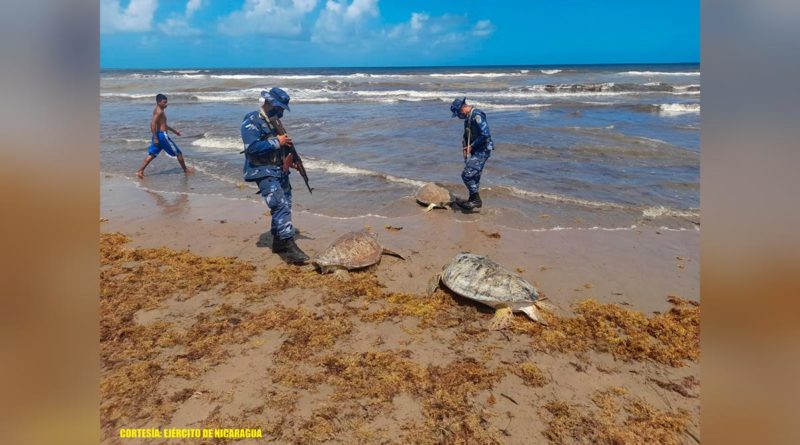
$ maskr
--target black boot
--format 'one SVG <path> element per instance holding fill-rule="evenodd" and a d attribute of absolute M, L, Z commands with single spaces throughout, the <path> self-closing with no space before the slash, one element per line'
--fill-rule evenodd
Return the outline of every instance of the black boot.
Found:
<path fill-rule="evenodd" d="M 470 195 L 468 200 L 460 204 L 462 208 L 466 209 L 471 211 L 482 207 L 482 202 L 478 192 Z"/>
<path fill-rule="evenodd" d="M 275 234 L 273 234 L 273 236 L 272 249 L 273 253 L 282 253 L 286 252 L 288 248 L 287 241 L 282 240 Z"/>
<path fill-rule="evenodd" d="M 286 262 L 294 264 L 300 264 L 309 260 L 309 258 L 295 243 L 294 239 L 282 240 L 276 236 L 273 241 L 273 246 L 272 248 L 274 253 L 282 253 L 282 256 Z"/>

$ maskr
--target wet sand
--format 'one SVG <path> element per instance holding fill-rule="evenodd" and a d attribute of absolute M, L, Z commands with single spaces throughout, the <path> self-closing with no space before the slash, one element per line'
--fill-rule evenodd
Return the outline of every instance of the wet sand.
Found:
<path fill-rule="evenodd" d="M 465 215 L 448 210 L 425 211 L 409 197 L 408 208 L 419 210 L 411 216 L 338 219 L 295 211 L 294 224 L 300 231 L 297 244 L 313 257 L 343 233 L 364 228 L 377 233 L 382 244 L 408 257 L 406 261 L 384 255 L 381 264 L 369 272 L 391 293 L 424 294 L 429 279 L 459 251 L 487 255 L 534 283 L 557 306 L 557 315 L 570 315 L 572 303 L 589 298 L 627 308 L 649 315 L 671 309 L 666 297 L 674 295 L 699 302 L 699 231 L 649 228 L 623 230 L 581 229 L 551 230 L 525 230 L 499 225 L 487 201 L 483 214 Z M 329 349 L 341 353 L 409 349 L 412 361 L 422 366 L 441 366 L 470 357 L 501 366 L 520 363 L 520 357 L 535 363 L 548 377 L 549 384 L 539 388 L 525 385 L 518 375 L 506 375 L 489 388 L 477 389 L 468 396 L 475 409 L 491 412 L 480 416 L 483 427 L 501 432 L 502 443 L 556 443 L 541 412 L 548 401 L 558 400 L 594 408 L 597 391 L 623 387 L 628 393 L 667 413 L 683 409 L 690 415 L 689 433 L 680 435 L 680 442 L 691 443 L 699 431 L 699 399 L 655 385 L 654 380 L 671 382 L 699 378 L 699 366 L 695 361 L 679 368 L 647 361 L 625 361 L 595 350 L 585 354 L 533 353 L 524 336 L 484 330 L 474 341 L 460 341 L 457 327 L 421 328 L 412 316 L 390 322 L 364 323 L 354 317 L 352 331 Z M 200 195 L 158 193 L 142 190 L 126 179 L 103 174 L 101 178 L 101 233 L 121 232 L 132 239 L 127 247 L 186 249 L 199 256 L 232 256 L 255 266 L 259 274 L 279 267 L 284 263 L 270 251 L 268 208 L 262 203 Z M 170 376 L 160 381 L 157 390 L 165 393 L 190 387 L 196 394 L 180 402 L 169 422 L 141 419 L 115 427 L 197 426 L 221 411 L 239 419 L 269 418 L 271 443 L 303 443 L 309 422 L 321 419 L 320 406 L 336 407 L 335 389 L 329 381 L 305 390 L 290 390 L 295 397 L 290 418 L 281 424 L 272 423 L 282 415 L 266 403 L 264 394 L 282 385 L 262 374 L 277 370 L 271 356 L 283 341 L 280 334 L 267 330 L 251 343 L 230 347 L 232 357 L 210 368 L 190 382 Z M 361 437 L 345 428 L 337 431 L 332 420 L 326 423 L 330 435 L 313 436 L 326 443 L 402 443 L 409 425 L 426 422 L 421 413 L 423 402 L 405 392 L 394 397 L 385 414 L 364 415 L 370 422 L 356 426 L 370 433 Z M 161 302 L 160 309 L 137 312 L 135 322 L 141 325 L 165 320 L 188 329 L 195 313 L 225 302 L 249 312 L 261 303 L 219 297 L 212 292 L 186 301 L 177 297 Z M 312 290 L 292 289 L 265 298 L 286 307 L 303 307 L 315 312 L 331 304 Z M 487 324 L 492 315 L 477 310 L 475 326 Z M 114 443 L 114 431 L 107 427 L 105 443 Z M 295 201 L 302 203 L 302 193 L 296 194 Z M 493 351 L 492 359 L 486 360 L 487 351 Z M 456 311 L 468 306 L 461 302 Z"/>
<path fill-rule="evenodd" d="M 649 227 L 627 230 L 578 229 L 531 231 L 497 226 L 491 215 L 466 215 L 442 209 L 425 213 L 423 208 L 408 197 L 407 207 L 417 210 L 416 215 L 392 218 L 364 217 L 340 220 L 296 211 L 292 220 L 301 233 L 296 242 L 310 255 L 320 252 L 339 236 L 349 231 L 368 228 L 377 233 L 382 244 L 410 257 L 406 262 L 385 256 L 377 272 L 391 291 L 423 292 L 429 278 L 460 251 L 487 255 L 511 269 L 523 268 L 522 276 L 539 287 L 556 303 L 567 306 L 575 299 L 591 297 L 610 303 L 625 302 L 642 311 L 664 310 L 666 295 L 679 295 L 694 299 L 699 299 L 699 231 L 691 229 L 679 231 Z M 119 231 L 132 237 L 134 246 L 188 249 L 199 255 L 234 256 L 268 267 L 284 264 L 271 250 L 268 209 L 265 204 L 195 195 L 158 193 L 141 190 L 127 180 L 114 177 L 103 177 L 101 187 L 101 218 L 109 219 L 101 227 L 103 232 Z M 487 202 L 484 213 L 491 212 L 491 202 Z M 295 200 L 302 204 L 303 196 L 298 192 Z M 403 228 L 391 231 L 385 226 Z"/>

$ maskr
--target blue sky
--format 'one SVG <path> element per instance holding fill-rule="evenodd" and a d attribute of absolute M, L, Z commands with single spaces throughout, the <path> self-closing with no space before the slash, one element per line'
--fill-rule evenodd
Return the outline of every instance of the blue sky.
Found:
<path fill-rule="evenodd" d="M 101 68 L 208 68 L 422 66 L 468 65 L 519 65 L 700 62 L 700 33 L 699 0 L 560 0 L 556 1 L 464 0 L 100 0 L 101 23 L 100 48 Z"/>

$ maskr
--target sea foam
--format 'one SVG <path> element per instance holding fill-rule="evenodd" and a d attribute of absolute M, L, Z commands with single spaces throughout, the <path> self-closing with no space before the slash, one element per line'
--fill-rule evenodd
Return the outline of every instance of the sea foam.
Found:
<path fill-rule="evenodd" d="M 670 115 L 678 115 L 692 113 L 700 113 L 701 107 L 699 103 L 691 103 L 689 104 L 665 104 L 655 105 L 658 109 L 661 114 Z"/>

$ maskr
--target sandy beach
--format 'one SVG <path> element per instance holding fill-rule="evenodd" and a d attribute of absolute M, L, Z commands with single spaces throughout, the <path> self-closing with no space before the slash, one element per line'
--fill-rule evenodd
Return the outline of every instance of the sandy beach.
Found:
<path fill-rule="evenodd" d="M 265 440 L 230 440 L 236 443 L 598 443 L 696 443 L 699 439 L 699 230 L 633 226 L 628 229 L 523 229 L 498 224 L 490 202 L 481 214 L 467 215 L 446 209 L 427 212 L 410 197 L 400 201 L 401 216 L 340 218 L 316 215 L 302 210 L 304 194 L 297 193 L 294 222 L 299 231 L 298 244 L 313 257 L 346 231 L 366 229 L 376 233 L 383 245 L 406 256 L 406 261 L 385 255 L 379 265 L 352 275 L 347 284 L 308 268 L 287 266 L 270 249 L 268 209 L 263 203 L 199 194 L 150 191 L 121 176 L 101 174 L 101 418 L 104 443 L 119 443 L 119 428 L 262 428 Z M 556 307 L 546 329 L 517 314 L 509 330 L 487 330 L 493 312 L 442 290 L 426 296 L 427 282 L 459 251 L 486 255 L 532 282 Z M 125 439 L 125 443 L 181 443 L 173 439 Z"/>

